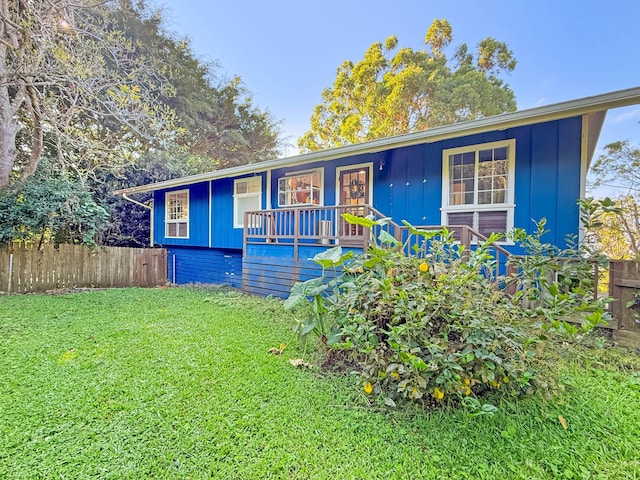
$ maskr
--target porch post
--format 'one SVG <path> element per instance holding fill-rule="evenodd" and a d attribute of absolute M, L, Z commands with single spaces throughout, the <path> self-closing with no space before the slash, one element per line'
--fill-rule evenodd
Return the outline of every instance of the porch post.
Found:
<path fill-rule="evenodd" d="M 463 225 L 461 232 L 461 244 L 465 247 L 461 257 L 465 262 L 469 260 L 470 253 L 471 239 L 471 234 L 469 226 Z"/>
<path fill-rule="evenodd" d="M 300 209 L 295 207 L 294 212 L 294 261 L 297 262 L 298 260 L 299 232 L 300 228 Z"/>

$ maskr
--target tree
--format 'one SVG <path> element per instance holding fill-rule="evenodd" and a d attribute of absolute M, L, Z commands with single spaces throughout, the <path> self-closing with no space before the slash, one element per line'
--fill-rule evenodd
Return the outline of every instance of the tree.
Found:
<path fill-rule="evenodd" d="M 594 242 L 598 244 L 609 258 L 619 259 L 640 258 L 640 148 L 634 146 L 627 140 L 610 143 L 604 147 L 605 153 L 598 157 L 591 170 L 592 179 L 592 186 L 616 189 L 618 195 L 613 200 L 608 197 L 598 200 L 591 201 L 591 207 L 596 213 L 597 221 L 586 225 Z"/>
<path fill-rule="evenodd" d="M 316 106 L 311 117 L 311 129 L 297 141 L 301 151 L 312 151 L 356 143 L 383 137 L 411 132 L 515 110 L 516 106 L 513 91 L 498 77 L 502 71 L 510 72 L 516 67 L 516 60 L 506 44 L 489 37 L 481 41 L 475 54 L 470 53 L 466 43 L 459 46 L 451 63 L 444 53 L 453 39 L 451 26 L 447 20 L 435 20 L 426 33 L 425 43 L 430 49 L 416 51 L 410 48 L 398 48 L 398 39 L 393 35 L 384 42 L 373 43 L 366 52 L 363 59 L 355 63 L 346 60 L 338 69 L 333 87 L 322 91 L 323 103 Z"/>
<path fill-rule="evenodd" d="M 162 63 L 164 76 L 171 87 L 171 95 L 160 95 L 158 99 L 174 112 L 174 125 L 173 144 L 183 150 L 175 155 L 185 158 L 184 151 L 190 154 L 190 173 L 195 173 L 256 162 L 277 157 L 279 153 L 279 122 L 273 119 L 270 113 L 255 107 L 249 91 L 237 75 L 229 79 L 219 73 L 219 65 L 211 61 L 205 62 L 195 56 L 187 39 L 177 38 L 165 29 L 162 11 L 150 9 L 140 0 L 135 8 L 129 5 L 117 11 L 117 26 L 130 40 L 139 56 L 145 58 L 162 57 L 152 63 Z"/>
<path fill-rule="evenodd" d="M 154 59 L 152 64 L 158 64 L 154 57 L 162 56 L 162 72 L 171 88 L 170 94 L 160 94 L 157 99 L 173 111 L 173 129 L 170 142 L 138 153 L 134 161 L 124 169 L 108 170 L 88 179 L 87 183 L 98 203 L 110 213 L 110 225 L 99 235 L 99 241 L 106 245 L 141 247 L 149 243 L 149 211 L 142 207 L 113 196 L 112 192 L 117 189 L 156 182 L 187 175 L 274 158 L 279 154 L 279 126 L 268 111 L 262 111 L 254 105 L 250 93 L 238 76 L 228 79 L 219 73 L 220 67 L 214 62 L 205 62 L 195 57 L 188 40 L 175 37 L 165 29 L 162 11 L 149 9 L 143 1 L 137 1 L 135 7 L 127 3 L 111 15 L 116 29 L 122 31 L 134 47 L 138 57 Z M 144 204 L 150 199 L 150 194 L 138 194 L 135 199 Z"/>
<path fill-rule="evenodd" d="M 637 198 L 630 195 L 623 195 L 614 200 L 608 197 L 601 199 L 587 198 L 580 201 L 581 211 L 581 220 L 586 230 L 585 243 L 593 247 L 595 251 L 599 251 L 610 259 L 640 259 L 640 205 Z"/>
<path fill-rule="evenodd" d="M 73 231 L 33 222 L 43 210 L 35 201 L 15 202 L 28 192 L 38 199 L 47 198 L 41 194 L 64 180 L 72 185 L 71 190 L 60 183 L 60 191 L 74 191 L 76 196 L 93 195 L 97 206 L 111 213 L 110 228 L 95 230 L 93 237 L 104 244 L 135 245 L 146 243 L 147 232 L 142 231 L 149 213 L 111 195 L 115 189 L 276 157 L 279 151 L 278 122 L 254 105 L 250 93 L 238 76 L 228 80 L 218 76 L 218 66 L 213 62 L 203 62 L 195 57 L 187 40 L 174 37 L 164 26 L 162 11 L 149 8 L 145 0 L 109 0 L 102 2 L 59 0 L 38 1 L 22 0 L 0 0 L 0 191 L 4 192 L 0 213 L 6 229 L 4 239 L 21 237 L 19 232 L 56 231 L 58 240 L 78 241 Z M 47 168 L 37 168 L 42 159 L 46 160 Z M 80 208 L 78 203 L 68 203 L 66 208 Z"/>
<path fill-rule="evenodd" d="M 163 132 L 170 132 L 171 112 L 157 97 L 170 93 L 171 89 L 157 65 L 153 65 L 150 58 L 137 56 L 135 45 L 117 26 L 113 20 L 119 4 L 110 0 L 98 3 L 87 0 L 52 0 L 46 1 L 0 0 L 0 188 L 7 187 L 14 176 L 24 180 L 34 173 L 43 154 L 53 155 L 61 162 L 83 176 L 98 167 L 112 168 L 134 161 L 136 149 L 159 141 Z"/>
<path fill-rule="evenodd" d="M 634 146 L 627 140 L 623 141 L 618 141 L 608 144 L 604 147 L 605 153 L 599 156 L 591 169 L 591 173 L 593 180 L 593 186 L 598 187 L 603 186 L 625 190 L 632 195 L 637 195 L 640 191 L 640 148 Z"/>
<path fill-rule="evenodd" d="M 0 211 L 4 212 L 0 225 L 0 245 L 16 240 L 31 240 L 37 242 L 39 248 L 45 241 L 53 240 L 59 243 L 80 243 L 96 245 L 96 236 L 107 227 L 108 215 L 106 210 L 97 204 L 81 183 L 51 166 L 48 161 L 42 160 L 35 172 L 26 180 L 15 183 L 11 189 L 0 190 Z"/>

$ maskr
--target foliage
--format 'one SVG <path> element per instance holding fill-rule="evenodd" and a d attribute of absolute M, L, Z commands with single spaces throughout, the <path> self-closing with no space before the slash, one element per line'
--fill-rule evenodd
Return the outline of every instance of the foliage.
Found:
<path fill-rule="evenodd" d="M 185 38 L 175 38 L 165 27 L 162 12 L 149 9 L 144 2 L 139 2 L 137 7 L 120 8 L 117 13 L 116 24 L 132 42 L 138 55 L 144 58 L 156 58 L 162 66 L 161 73 L 171 87 L 170 94 L 161 91 L 158 99 L 174 113 L 174 128 L 172 142 L 179 151 L 170 153 L 185 158 L 185 152 L 191 156 L 185 159 L 189 174 L 193 174 L 275 158 L 279 152 L 279 126 L 268 111 L 264 111 L 255 106 L 250 92 L 237 75 L 228 79 L 219 73 L 219 67 L 215 62 L 198 59 L 192 51 L 189 40 Z"/>
<path fill-rule="evenodd" d="M 605 153 L 599 157 L 593 165 L 590 172 L 593 179 L 592 183 L 593 187 L 606 187 L 617 191 L 613 200 L 608 197 L 600 200 L 586 199 L 584 206 L 590 209 L 594 221 L 587 227 L 588 239 L 593 243 L 600 246 L 605 254 L 610 258 L 619 259 L 640 258 L 640 188 L 640 148 L 633 145 L 628 141 L 616 141 L 605 146 Z"/>
<path fill-rule="evenodd" d="M 48 239 L 60 243 L 83 243 L 89 245 L 96 245 L 96 237 L 106 227 L 108 215 L 104 208 L 96 204 L 91 195 L 78 181 L 63 173 L 52 171 L 48 162 L 42 160 L 35 174 L 24 181 L 15 184 L 9 189 L 0 190 L 0 210 L 2 217 L 0 224 L 0 244 L 5 244 L 15 240 L 34 240 L 40 245 Z"/>
<path fill-rule="evenodd" d="M 393 35 L 385 41 L 372 44 L 365 53 L 364 58 L 358 62 L 346 61 L 338 68 L 333 86 L 322 91 L 322 103 L 316 106 L 311 117 L 311 128 L 297 141 L 301 151 L 312 151 L 421 130 L 515 110 L 516 106 L 513 91 L 498 77 L 502 71 L 514 71 L 516 60 L 506 44 L 489 37 L 479 42 L 477 52 L 472 54 L 466 44 L 460 45 L 451 60 L 446 57 L 445 50 L 453 38 L 451 25 L 445 20 L 435 20 L 426 33 L 425 42 L 428 49 L 416 51 L 410 48 L 398 48 L 398 39 Z"/>
<path fill-rule="evenodd" d="M 608 197 L 601 199 L 586 198 L 579 202 L 583 213 L 582 221 L 586 231 L 585 239 L 586 243 L 600 250 L 609 259 L 640 259 L 640 207 L 637 195 L 623 195 L 614 200 Z"/>
<path fill-rule="evenodd" d="M 325 269 L 334 269 L 344 264 L 345 261 L 352 257 L 352 252 L 343 253 L 339 247 L 316 255 L 313 260 L 323 267 L 322 276 L 305 282 L 296 282 L 293 287 L 288 298 L 285 302 L 285 308 L 291 309 L 302 301 L 308 298 L 312 298 L 312 318 L 305 320 L 298 320 L 296 328 L 301 342 L 305 344 L 309 334 L 314 333 L 325 343 L 331 345 L 339 339 L 340 333 L 336 326 L 327 317 L 328 309 L 326 305 L 325 293 L 328 288 L 336 287 L 336 279 L 332 280 L 325 284 Z"/>
<path fill-rule="evenodd" d="M 342 265 L 343 273 L 325 285 L 323 277 L 294 285 L 287 305 L 291 306 L 307 295 L 312 296 L 316 311 L 323 313 L 323 330 L 334 332 L 332 345 L 349 353 L 360 364 L 365 394 L 381 395 L 387 405 L 393 406 L 398 398 L 413 400 L 428 405 L 452 399 L 481 414 L 490 414 L 492 409 L 466 397 L 481 397 L 494 390 L 512 391 L 533 391 L 537 385 L 547 384 L 548 379 L 536 377 L 535 352 L 538 344 L 548 342 L 552 334 L 585 334 L 603 321 L 604 302 L 593 300 L 593 292 L 589 285 L 589 262 L 580 258 L 578 250 L 561 251 L 541 241 L 545 224 L 541 221 L 534 236 L 517 230 L 514 237 L 530 254 L 517 260 L 518 295 L 512 298 L 492 283 L 484 273 L 495 269 L 495 260 L 491 253 L 491 245 L 501 237 L 494 234 L 485 242 L 468 251 L 454 241 L 452 234 L 445 229 L 438 232 L 418 230 L 405 222 L 410 235 L 420 235 L 422 243 L 410 255 L 406 254 L 411 237 L 402 245 L 384 230 L 367 252 L 347 259 L 337 246 L 322 255 L 332 259 L 334 266 Z M 376 221 L 345 215 L 345 220 L 373 228 L 380 225 Z M 522 299 L 535 303 L 535 312 L 523 306 Z M 582 324 L 568 323 L 576 313 L 580 315 Z"/>
<path fill-rule="evenodd" d="M 0 10 L 5 19 L 0 50 L 0 72 L 3 78 L 0 90 L 0 189 L 9 185 L 13 174 L 25 179 L 34 173 L 42 156 L 54 157 L 83 176 L 97 167 L 110 168 L 131 162 L 139 148 L 159 143 L 170 130 L 173 115 L 158 99 L 159 95 L 171 95 L 171 88 L 160 71 L 161 65 L 152 63 L 159 58 L 144 57 L 137 54 L 134 42 L 115 26 L 118 6 L 116 1 L 99 2 L 59 0 L 42 2 L 0 0 Z"/>
<path fill-rule="evenodd" d="M 543 319 L 539 324 L 543 330 L 570 334 L 585 333 L 606 322 L 605 308 L 610 298 L 596 298 L 594 291 L 594 263 L 606 264 L 606 258 L 596 255 L 588 245 L 578 245 L 575 238 L 571 236 L 567 237 L 568 248 L 562 249 L 542 241 L 543 235 L 549 231 L 545 229 L 546 218 L 536 223 L 536 230 L 532 235 L 521 229 L 515 229 L 510 236 L 524 249 L 525 255 L 510 259 L 510 263 L 517 271 L 516 275 L 518 290 L 514 299 L 535 308 L 535 315 Z M 534 312 L 529 308 L 525 308 L 524 313 L 529 316 L 534 316 Z"/>
<path fill-rule="evenodd" d="M 634 146 L 628 141 L 618 141 L 605 145 L 605 153 L 600 156 L 592 166 L 590 173 L 593 178 L 593 185 L 597 187 L 602 186 L 612 187 L 627 190 L 631 193 L 638 193 L 638 185 L 640 185 L 640 148 Z"/>
<path fill-rule="evenodd" d="M 10 188 L 12 182 L 26 179 L 33 174 L 42 158 L 48 159 L 47 171 L 64 172 L 91 192 L 97 204 L 111 215 L 110 226 L 96 240 L 107 245 L 140 246 L 148 243 L 149 213 L 144 209 L 111 195 L 117 189 L 273 158 L 279 151 L 279 126 L 270 113 L 256 107 L 247 88 L 238 77 L 228 79 L 219 73 L 217 64 L 197 59 L 187 39 L 176 38 L 166 29 L 162 12 L 149 7 L 146 1 L 70 2 L 66 0 L 47 2 L 12 2 L 0 0 L 0 9 L 9 21 L 2 33 L 0 45 L 0 156 L 0 189 Z M 144 204 L 149 195 L 135 197 Z M 15 218 L 19 212 L 8 212 Z"/>

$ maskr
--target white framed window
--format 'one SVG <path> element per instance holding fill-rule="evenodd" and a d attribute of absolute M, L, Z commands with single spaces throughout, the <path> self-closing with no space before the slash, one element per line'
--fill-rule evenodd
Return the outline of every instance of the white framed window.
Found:
<path fill-rule="evenodd" d="M 514 195 L 515 139 L 443 150 L 443 176 L 442 223 L 446 225 L 467 225 L 485 236 L 495 233 L 505 233 L 513 229 Z"/>
<path fill-rule="evenodd" d="M 324 169 L 319 168 L 313 170 L 294 172 L 288 174 L 278 179 L 278 207 L 284 207 L 311 205 L 323 205 L 323 177 Z"/>
<path fill-rule="evenodd" d="M 244 212 L 261 210 L 262 188 L 262 176 L 255 176 L 234 180 L 234 228 L 244 228 Z"/>
<path fill-rule="evenodd" d="M 179 190 L 165 193 L 165 237 L 170 238 L 189 238 L 189 190 Z"/>

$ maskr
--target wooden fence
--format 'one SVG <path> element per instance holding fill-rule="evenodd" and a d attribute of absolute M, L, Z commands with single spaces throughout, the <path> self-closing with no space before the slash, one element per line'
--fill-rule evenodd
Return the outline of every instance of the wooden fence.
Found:
<path fill-rule="evenodd" d="M 165 283 L 167 279 L 167 252 L 163 249 L 151 249 L 116 247 L 102 247 L 92 250 L 85 246 L 62 244 L 58 246 L 47 244 L 40 249 L 35 246 L 20 244 L 13 244 L 0 250 L 0 293 L 22 293 L 41 292 L 58 289 L 82 287 L 100 287 L 153 286 Z"/>

